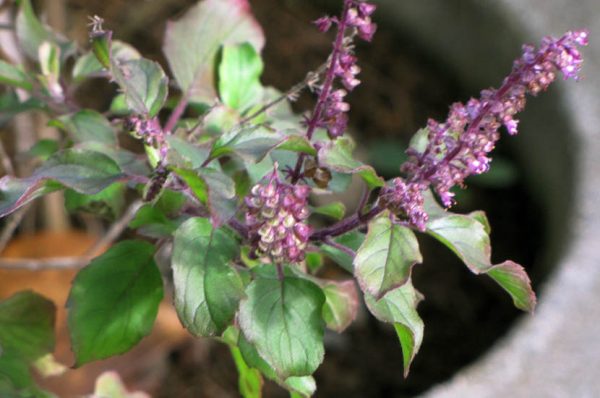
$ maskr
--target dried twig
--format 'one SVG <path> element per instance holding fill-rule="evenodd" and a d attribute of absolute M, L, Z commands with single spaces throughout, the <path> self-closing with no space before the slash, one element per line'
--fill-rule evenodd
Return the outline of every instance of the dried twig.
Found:
<path fill-rule="evenodd" d="M 14 176 L 15 174 L 15 170 L 11 160 L 1 140 L 0 141 L 0 158 L 2 166 L 6 175 Z"/>
<path fill-rule="evenodd" d="M 24 216 L 29 208 L 29 206 L 25 206 L 17 211 L 8 219 L 6 224 L 4 228 L 0 234 L 0 253 L 2 253 L 8 243 L 11 239 L 15 231 L 20 224 Z"/>
<path fill-rule="evenodd" d="M 0 259 L 0 268 L 11 269 L 42 270 L 40 269 L 60 269 L 79 268 L 88 264 L 98 252 L 116 240 L 127 227 L 143 204 L 141 199 L 132 203 L 120 219 L 113 224 L 105 235 L 101 238 L 82 256 L 68 257 L 61 257 L 44 259 L 10 258 L 4 258 Z"/>

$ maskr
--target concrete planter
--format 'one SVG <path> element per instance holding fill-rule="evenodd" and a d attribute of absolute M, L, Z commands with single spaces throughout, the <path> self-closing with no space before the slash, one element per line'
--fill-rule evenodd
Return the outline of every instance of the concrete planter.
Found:
<path fill-rule="evenodd" d="M 450 381 L 431 390 L 427 397 L 600 397 L 600 307 L 597 303 L 600 296 L 600 211 L 595 203 L 600 194 L 600 166 L 596 160 L 600 152 L 600 74 L 600 40 L 595 40 L 593 32 L 600 28 L 600 3 L 593 0 L 572 1 L 562 0 L 501 0 L 495 1 L 437 0 L 413 1 L 381 0 L 379 14 L 385 23 L 411 35 L 418 45 L 424 46 L 447 61 L 475 96 L 480 88 L 498 84 L 525 42 L 538 42 L 544 34 L 559 35 L 567 30 L 587 27 L 591 32 L 591 44 L 585 51 L 584 82 L 560 84 L 541 97 L 530 102 L 522 119 L 521 134 L 515 142 L 515 149 L 527 166 L 527 177 L 546 217 L 546 251 L 543 262 L 554 269 L 539 293 L 539 306 L 535 316 L 522 318 L 511 332 L 477 362 L 459 373 Z"/>

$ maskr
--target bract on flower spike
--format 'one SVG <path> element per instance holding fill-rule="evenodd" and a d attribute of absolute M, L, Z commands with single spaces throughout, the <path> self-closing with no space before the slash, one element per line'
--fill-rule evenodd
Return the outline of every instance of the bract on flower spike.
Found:
<path fill-rule="evenodd" d="M 255 185 L 245 200 L 246 210 L 245 221 L 249 228 L 249 234 L 253 252 L 258 257 L 266 257 L 275 263 L 296 263 L 304 260 L 306 248 L 311 231 L 307 223 L 307 219 L 309 215 L 308 198 L 310 191 L 310 187 L 306 185 L 291 185 L 280 181 L 276 163 L 273 172 L 264 182 Z"/>

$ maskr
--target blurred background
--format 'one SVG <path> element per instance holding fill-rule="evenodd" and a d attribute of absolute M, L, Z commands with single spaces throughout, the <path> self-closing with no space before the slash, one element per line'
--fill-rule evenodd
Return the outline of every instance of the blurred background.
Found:
<path fill-rule="evenodd" d="M 520 52 L 521 32 L 506 30 L 502 39 L 485 41 L 497 33 L 503 16 L 492 4 L 478 1 L 452 0 L 436 11 L 439 1 L 399 5 L 383 1 L 378 31 L 372 43 L 357 46 L 363 84 L 349 97 L 351 105 L 351 133 L 358 143 L 358 154 L 387 179 L 397 175 L 409 138 L 431 117 L 443 121 L 452 102 L 466 100 L 488 86 L 498 86 Z M 327 333 L 325 361 L 316 374 L 318 397 L 412 397 L 454 376 L 461 368 L 474 362 L 511 328 L 520 315 L 504 292 L 485 278 L 472 275 L 450 252 L 431 239 L 420 237 L 425 263 L 414 268 L 414 284 L 427 298 L 418 308 L 426 326 L 424 341 L 407 380 L 402 378 L 402 354 L 394 329 L 380 323 L 362 310 L 355 324 L 343 334 Z M 554 149 L 542 149 L 549 143 L 535 144 L 543 125 L 533 116 L 525 116 L 521 132 L 532 137 L 521 142 L 522 136 L 503 139 L 495 153 L 491 173 L 468 181 L 468 190 L 458 192 L 458 212 L 485 210 L 492 225 L 493 258 L 497 263 L 509 258 L 524 265 L 533 279 L 534 288 L 540 289 L 559 257 L 567 230 L 554 227 L 570 215 L 569 198 L 572 181 L 565 177 L 558 183 L 546 184 L 548 174 L 557 166 L 565 176 L 572 171 L 573 144 L 562 137 L 553 142 Z M 145 390 L 154 397 L 237 397 L 237 375 L 227 347 L 209 341 L 192 339 L 181 327 L 168 298 L 162 306 L 154 333 L 129 354 L 69 371 L 62 377 L 41 381 L 63 398 L 91 393 L 96 376 L 105 369 L 117 369 L 130 388 Z M 329 54 L 332 36 L 319 33 L 311 22 L 325 13 L 336 13 L 340 1 L 272 0 L 250 0 L 253 10 L 266 35 L 264 84 L 284 90 L 303 79 L 307 72 L 318 67 Z M 50 25 L 86 47 L 88 16 L 100 15 L 116 38 L 133 44 L 146 57 L 158 61 L 169 71 L 161 49 L 166 20 L 179 17 L 195 0 L 44 0 L 35 2 L 36 9 Z M 62 208 L 62 199 L 56 196 L 34 208 L 32 216 L 22 224 L 18 236 L 1 254 L 7 257 L 66 256 L 82 254 L 105 226 L 84 218 L 67 216 Z M 66 298 L 74 271 L 4 271 L 0 271 L 0 299 L 28 286 L 51 297 L 61 308 Z M 34 138 L 53 134 L 41 115 L 23 116 L 1 127 L 1 138 L 12 155 L 28 148 Z M 109 106 L 115 87 L 99 79 L 81 87 L 75 95 L 82 105 L 103 111 Z M 551 122 L 556 130 L 568 124 L 555 91 L 533 107 L 535 116 L 554 109 Z M 70 365 L 72 361 L 61 310 L 57 359 Z M 0 45 L 6 56 L 13 53 L 9 25 L 3 27 Z M 297 112 L 309 111 L 315 99 L 305 93 L 293 106 Z M 288 394 L 276 386 L 267 382 L 265 397 L 284 397 Z M 13 11 L 12 1 L 4 1 L 0 9 L 6 25 Z M 554 152 L 555 165 L 540 166 L 540 160 Z M 449 40 L 430 40 L 431 26 L 438 26 L 436 34 Z M 344 197 L 350 207 L 358 201 L 357 197 Z M 544 192 L 560 192 L 550 200 Z M 324 272 L 340 272 L 330 265 Z M 385 12 L 393 9 L 403 16 Z"/>

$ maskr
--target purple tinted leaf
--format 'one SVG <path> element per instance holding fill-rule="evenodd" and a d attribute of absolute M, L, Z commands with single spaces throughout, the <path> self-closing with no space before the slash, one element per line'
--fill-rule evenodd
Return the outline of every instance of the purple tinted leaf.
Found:
<path fill-rule="evenodd" d="M 322 284 L 323 294 L 324 292 L 326 300 L 322 311 L 327 327 L 339 333 L 343 332 L 354 320 L 357 314 L 359 301 L 357 289 L 353 280 L 349 280 L 340 282 L 332 281 L 328 281 Z"/>
<path fill-rule="evenodd" d="M 210 103 L 217 97 L 215 86 L 215 61 L 219 48 L 223 45 L 230 45 L 248 42 L 254 46 L 256 50 L 260 52 L 264 44 L 264 38 L 262 30 L 251 14 L 250 7 L 247 0 L 204 0 L 193 7 L 179 20 L 167 24 L 163 49 L 173 73 L 182 91 L 187 94 L 190 101 Z"/>
<path fill-rule="evenodd" d="M 118 166 L 112 159 L 101 153 L 77 149 L 69 149 L 57 153 L 51 157 L 29 177 L 21 179 L 7 176 L 0 179 L 0 217 L 10 213 L 36 198 L 64 187 L 70 188 L 77 192 L 90 195 L 98 193 L 113 183 L 124 180 L 126 178 Z"/>
<path fill-rule="evenodd" d="M 159 64 L 144 58 L 125 61 L 120 61 L 111 57 L 111 73 L 123 92 L 127 103 L 130 109 L 136 113 L 146 116 L 150 118 L 156 116 L 161 109 L 166 99 L 168 91 L 168 79 Z"/>
<path fill-rule="evenodd" d="M 409 280 L 412 268 L 417 263 L 423 262 L 416 237 L 411 229 L 393 223 L 388 213 L 384 212 L 369 223 L 369 229 L 365 240 L 358 250 L 354 262 L 354 273 L 362 290 L 374 296 L 378 299 L 391 290 L 401 286 Z"/>
<path fill-rule="evenodd" d="M 490 229 L 488 221 L 483 212 L 475 212 L 468 215 L 463 215 L 447 212 L 436 203 L 432 195 L 428 193 L 426 197 L 426 207 L 430 217 L 427 227 L 427 233 L 440 241 L 453 251 L 474 274 L 487 274 L 510 294 L 516 307 L 526 311 L 532 312 L 536 304 L 536 298 L 531 286 L 530 280 L 522 266 L 511 261 L 507 261 L 494 266 L 491 261 L 491 245 L 489 235 Z"/>
<path fill-rule="evenodd" d="M 495 266 L 486 273 L 511 295 L 515 306 L 520 309 L 529 312 L 533 312 L 536 305 L 536 296 L 532 289 L 530 280 L 524 268 L 520 265 L 511 261 L 506 261 Z"/>

